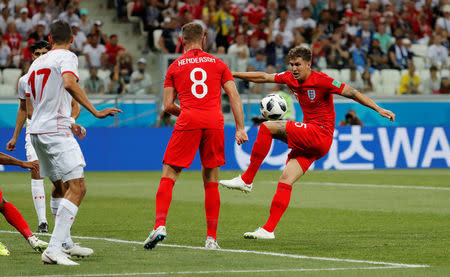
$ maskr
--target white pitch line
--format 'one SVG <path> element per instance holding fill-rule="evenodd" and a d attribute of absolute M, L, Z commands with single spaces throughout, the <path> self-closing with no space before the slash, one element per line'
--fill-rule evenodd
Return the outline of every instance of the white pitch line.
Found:
<path fill-rule="evenodd" d="M 229 273 L 259 273 L 282 272 L 301 272 L 334 271 L 357 270 L 372 270 L 385 269 L 402 268 L 395 266 L 390 266 L 386 267 L 382 266 L 383 267 L 371 267 L 349 268 L 324 268 L 320 269 L 314 268 L 275 269 L 269 269 L 265 270 L 261 269 L 249 270 L 234 270 L 212 271 L 186 271 L 164 272 L 147 272 L 125 273 L 84 274 L 68 275 L 30 275 L 33 277 L 64 277 L 68 276 L 81 277 L 83 276 L 88 277 L 116 276 L 129 276 L 152 275 L 179 275 L 202 274 L 206 274 Z"/>
<path fill-rule="evenodd" d="M 349 259 L 333 258 L 329 257 L 317 257 L 300 255 L 279 253 L 274 252 L 258 251 L 247 250 L 231 249 L 225 249 L 213 250 L 207 249 L 203 247 L 180 245 L 170 244 L 165 244 L 161 243 L 157 246 L 179 248 L 191 249 L 207 251 L 214 251 L 234 253 L 240 253 L 261 255 L 283 257 L 297 259 L 304 259 L 315 260 L 330 261 L 339 262 L 360 263 L 382 265 L 406 268 L 416 268 L 429 267 L 429 265 L 406 264 L 386 262 L 374 261 L 361 260 Z M 72 238 L 84 239 L 93 240 L 97 240 L 120 243 L 133 244 L 143 245 L 143 242 L 135 241 L 131 241 L 118 239 L 108 238 L 93 237 L 77 236 L 72 236 Z M 0 230 L 0 233 L 19 233 L 14 231 Z M 40 234 L 38 235 L 51 236 L 51 234 Z"/>
<path fill-rule="evenodd" d="M 400 189 L 409 189 L 428 190 L 449 191 L 450 191 L 450 187 L 437 187 L 415 186 L 411 186 L 391 185 L 387 185 L 365 184 L 359 184 L 345 183 L 323 182 L 300 182 L 297 184 L 302 185 L 317 185 L 328 186 L 349 187 L 358 187 L 379 188 Z M 264 181 L 259 183 L 270 184 L 276 184 L 276 182 L 274 181 Z"/>

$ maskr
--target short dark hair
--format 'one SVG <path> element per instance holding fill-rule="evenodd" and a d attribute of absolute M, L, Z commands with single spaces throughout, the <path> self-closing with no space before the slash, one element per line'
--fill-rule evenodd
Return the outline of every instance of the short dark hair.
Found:
<path fill-rule="evenodd" d="M 299 58 L 302 58 L 304 61 L 309 62 L 311 61 L 312 57 L 312 53 L 310 49 L 306 47 L 300 46 L 296 46 L 289 51 L 287 57 L 289 62 L 289 60 L 291 60 Z"/>
<path fill-rule="evenodd" d="M 59 20 L 54 22 L 50 25 L 50 35 L 54 44 L 65 44 L 70 42 L 72 37 L 72 32 L 70 27 L 68 23 L 67 23 L 63 21 Z"/>
<path fill-rule="evenodd" d="M 35 51 L 39 49 L 46 48 L 44 49 L 50 50 L 51 48 L 50 44 L 47 41 L 43 40 L 39 40 L 30 45 L 29 50 L 30 48 L 31 53 L 35 54 L 34 53 Z"/>
<path fill-rule="evenodd" d="M 182 35 L 183 39 L 187 42 L 198 42 L 202 40 L 204 35 L 204 33 L 203 29 L 201 25 L 197 23 L 192 22 L 185 24 L 182 28 Z"/>

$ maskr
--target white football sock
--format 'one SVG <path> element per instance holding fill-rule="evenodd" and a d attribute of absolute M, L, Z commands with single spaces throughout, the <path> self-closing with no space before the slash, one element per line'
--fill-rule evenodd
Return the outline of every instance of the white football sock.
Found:
<path fill-rule="evenodd" d="M 51 209 L 53 217 L 55 218 L 53 219 L 57 219 L 55 217 L 57 213 L 58 209 L 60 205 L 60 203 L 63 198 L 57 198 L 51 197 L 50 204 Z"/>
<path fill-rule="evenodd" d="M 44 181 L 41 179 L 37 180 L 32 178 L 31 183 L 31 188 L 33 200 L 39 223 L 47 222 L 46 215 L 46 205 L 45 198 Z"/>
<path fill-rule="evenodd" d="M 48 247 L 49 251 L 60 251 L 63 243 L 66 239 L 73 223 L 78 210 L 78 207 L 73 203 L 66 199 L 62 199 L 57 213 L 55 221 L 55 225 L 50 242 Z"/>

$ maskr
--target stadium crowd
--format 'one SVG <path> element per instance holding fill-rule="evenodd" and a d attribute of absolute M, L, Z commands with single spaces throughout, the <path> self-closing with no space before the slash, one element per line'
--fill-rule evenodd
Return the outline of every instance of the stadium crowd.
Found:
<path fill-rule="evenodd" d="M 395 91 L 399 94 L 435 94 L 450 93 L 449 63 L 448 50 L 450 43 L 450 0 L 422 0 L 418 1 L 398 0 L 336 0 L 332 1 L 316 0 L 190 0 L 116 0 L 117 19 L 125 23 L 130 17 L 139 18 L 147 37 L 148 50 L 157 53 L 179 53 L 183 51 L 180 36 L 181 26 L 192 21 L 200 23 L 207 33 L 205 50 L 215 54 L 232 54 L 237 56 L 237 71 L 253 71 L 280 72 L 287 69 L 284 59 L 289 49 L 296 45 L 306 45 L 313 50 L 312 67 L 350 84 L 363 92 Z M 74 39 L 72 50 L 79 56 L 81 66 L 87 74 L 82 78 L 83 85 L 88 93 L 131 94 L 144 95 L 152 92 L 152 80 L 146 69 L 146 60 L 142 58 L 135 64 L 130 53 L 118 43 L 119 38 L 116 34 L 106 35 L 102 30 L 102 21 L 89 19 L 88 10 L 80 7 L 80 0 L 1 0 L 0 5 L 0 68 L 21 68 L 24 74 L 31 61 L 29 45 L 37 40 L 47 40 L 49 23 L 58 19 L 68 22 L 72 28 Z M 269 88 L 243 82 L 238 82 L 240 92 L 261 93 L 268 90 L 281 90 L 276 85 Z"/>
<path fill-rule="evenodd" d="M 136 0 L 132 2 L 118 1 L 117 8 L 118 19 L 126 21 L 127 7 L 131 16 L 141 18 L 144 29 L 148 35 L 147 43 L 150 51 L 168 53 L 182 53 L 182 47 L 179 34 L 182 24 L 194 21 L 200 23 L 207 33 L 206 50 L 218 54 L 237 54 L 238 71 L 255 71 L 278 72 L 286 70 L 284 58 L 289 49 L 297 45 L 308 45 L 313 51 L 313 59 L 312 66 L 317 70 L 333 69 L 345 72 L 343 79 L 362 91 L 375 91 L 374 75 L 380 75 L 380 70 L 389 69 L 399 70 L 397 88 L 399 94 L 410 94 L 421 93 L 426 94 L 449 93 L 448 58 L 450 23 L 450 2 L 446 0 L 422 0 L 418 1 L 400 0 L 336 0 L 332 1 L 310 0 L 220 0 L 184 0 Z M 156 41 L 154 33 L 158 29 L 162 30 Z M 260 93 L 261 89 L 254 89 L 249 92 Z M 416 72 L 416 68 L 421 70 L 421 79 Z"/>

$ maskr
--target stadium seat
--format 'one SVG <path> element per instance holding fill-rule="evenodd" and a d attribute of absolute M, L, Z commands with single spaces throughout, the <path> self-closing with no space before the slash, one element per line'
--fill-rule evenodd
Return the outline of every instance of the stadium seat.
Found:
<path fill-rule="evenodd" d="M 418 70 L 417 73 L 420 79 L 420 82 L 423 83 L 423 80 L 431 78 L 430 77 L 430 71 L 427 69 L 421 69 L 423 70 Z"/>
<path fill-rule="evenodd" d="M 428 56 L 427 55 L 428 50 L 428 46 L 427 45 L 417 44 L 412 44 L 410 50 L 413 53 L 417 56 L 424 57 Z"/>
<path fill-rule="evenodd" d="M 84 81 L 88 79 L 90 74 L 89 75 L 89 70 L 85 69 L 80 69 L 79 71 L 80 85 L 83 86 L 84 86 Z"/>
<path fill-rule="evenodd" d="M 3 70 L 3 84 L 10 85 L 15 87 L 17 83 L 18 78 L 19 78 L 21 73 L 21 69 L 12 68 L 8 68 Z"/>
<path fill-rule="evenodd" d="M 349 81 L 350 79 L 350 69 L 341 69 L 340 72 L 340 81 L 344 82 L 345 83 Z"/>
<path fill-rule="evenodd" d="M 79 68 L 86 68 L 86 59 L 84 55 L 79 55 L 78 58 Z"/>
<path fill-rule="evenodd" d="M 424 57 L 419 57 L 415 56 L 414 58 L 413 56 L 413 62 L 417 70 L 425 69 L 427 66 L 426 67 L 426 62 Z"/>
<path fill-rule="evenodd" d="M 108 70 L 98 70 L 98 74 L 97 75 L 99 78 L 104 80 L 109 77 L 111 72 Z"/>
<path fill-rule="evenodd" d="M 446 78 L 450 77 L 449 73 L 450 75 L 450 73 L 448 69 L 442 69 L 440 72 L 440 76 L 443 77 L 448 77 Z"/>
<path fill-rule="evenodd" d="M 335 69 L 331 69 L 325 68 L 327 69 L 323 69 L 322 72 L 326 74 L 332 78 L 335 79 L 340 80 L 340 75 L 339 70 Z"/>
<path fill-rule="evenodd" d="M 132 23 L 134 27 L 134 30 L 140 35 L 142 35 L 144 32 L 144 28 L 143 23 L 141 18 L 137 16 L 132 16 L 132 12 L 134 4 L 134 1 L 131 1 L 127 3 L 127 17 L 131 24 Z"/>
<path fill-rule="evenodd" d="M 154 43 L 155 48 L 161 50 L 161 48 L 158 43 L 159 40 L 162 34 L 162 30 L 160 29 L 158 29 L 153 31 Z"/>
<path fill-rule="evenodd" d="M 380 70 L 374 70 L 374 71 L 371 75 L 371 80 L 374 92 L 378 93 L 382 93 L 383 87 L 383 85 Z"/>
<path fill-rule="evenodd" d="M 401 76 L 399 71 L 398 70 L 390 69 L 385 69 L 381 71 L 381 76 L 383 87 L 382 91 L 380 91 L 380 94 L 385 95 L 395 95 L 400 84 Z"/>
<path fill-rule="evenodd" d="M 14 86 L 7 84 L 0 84 L 0 97 L 12 97 L 16 96 L 15 86 Z"/>

